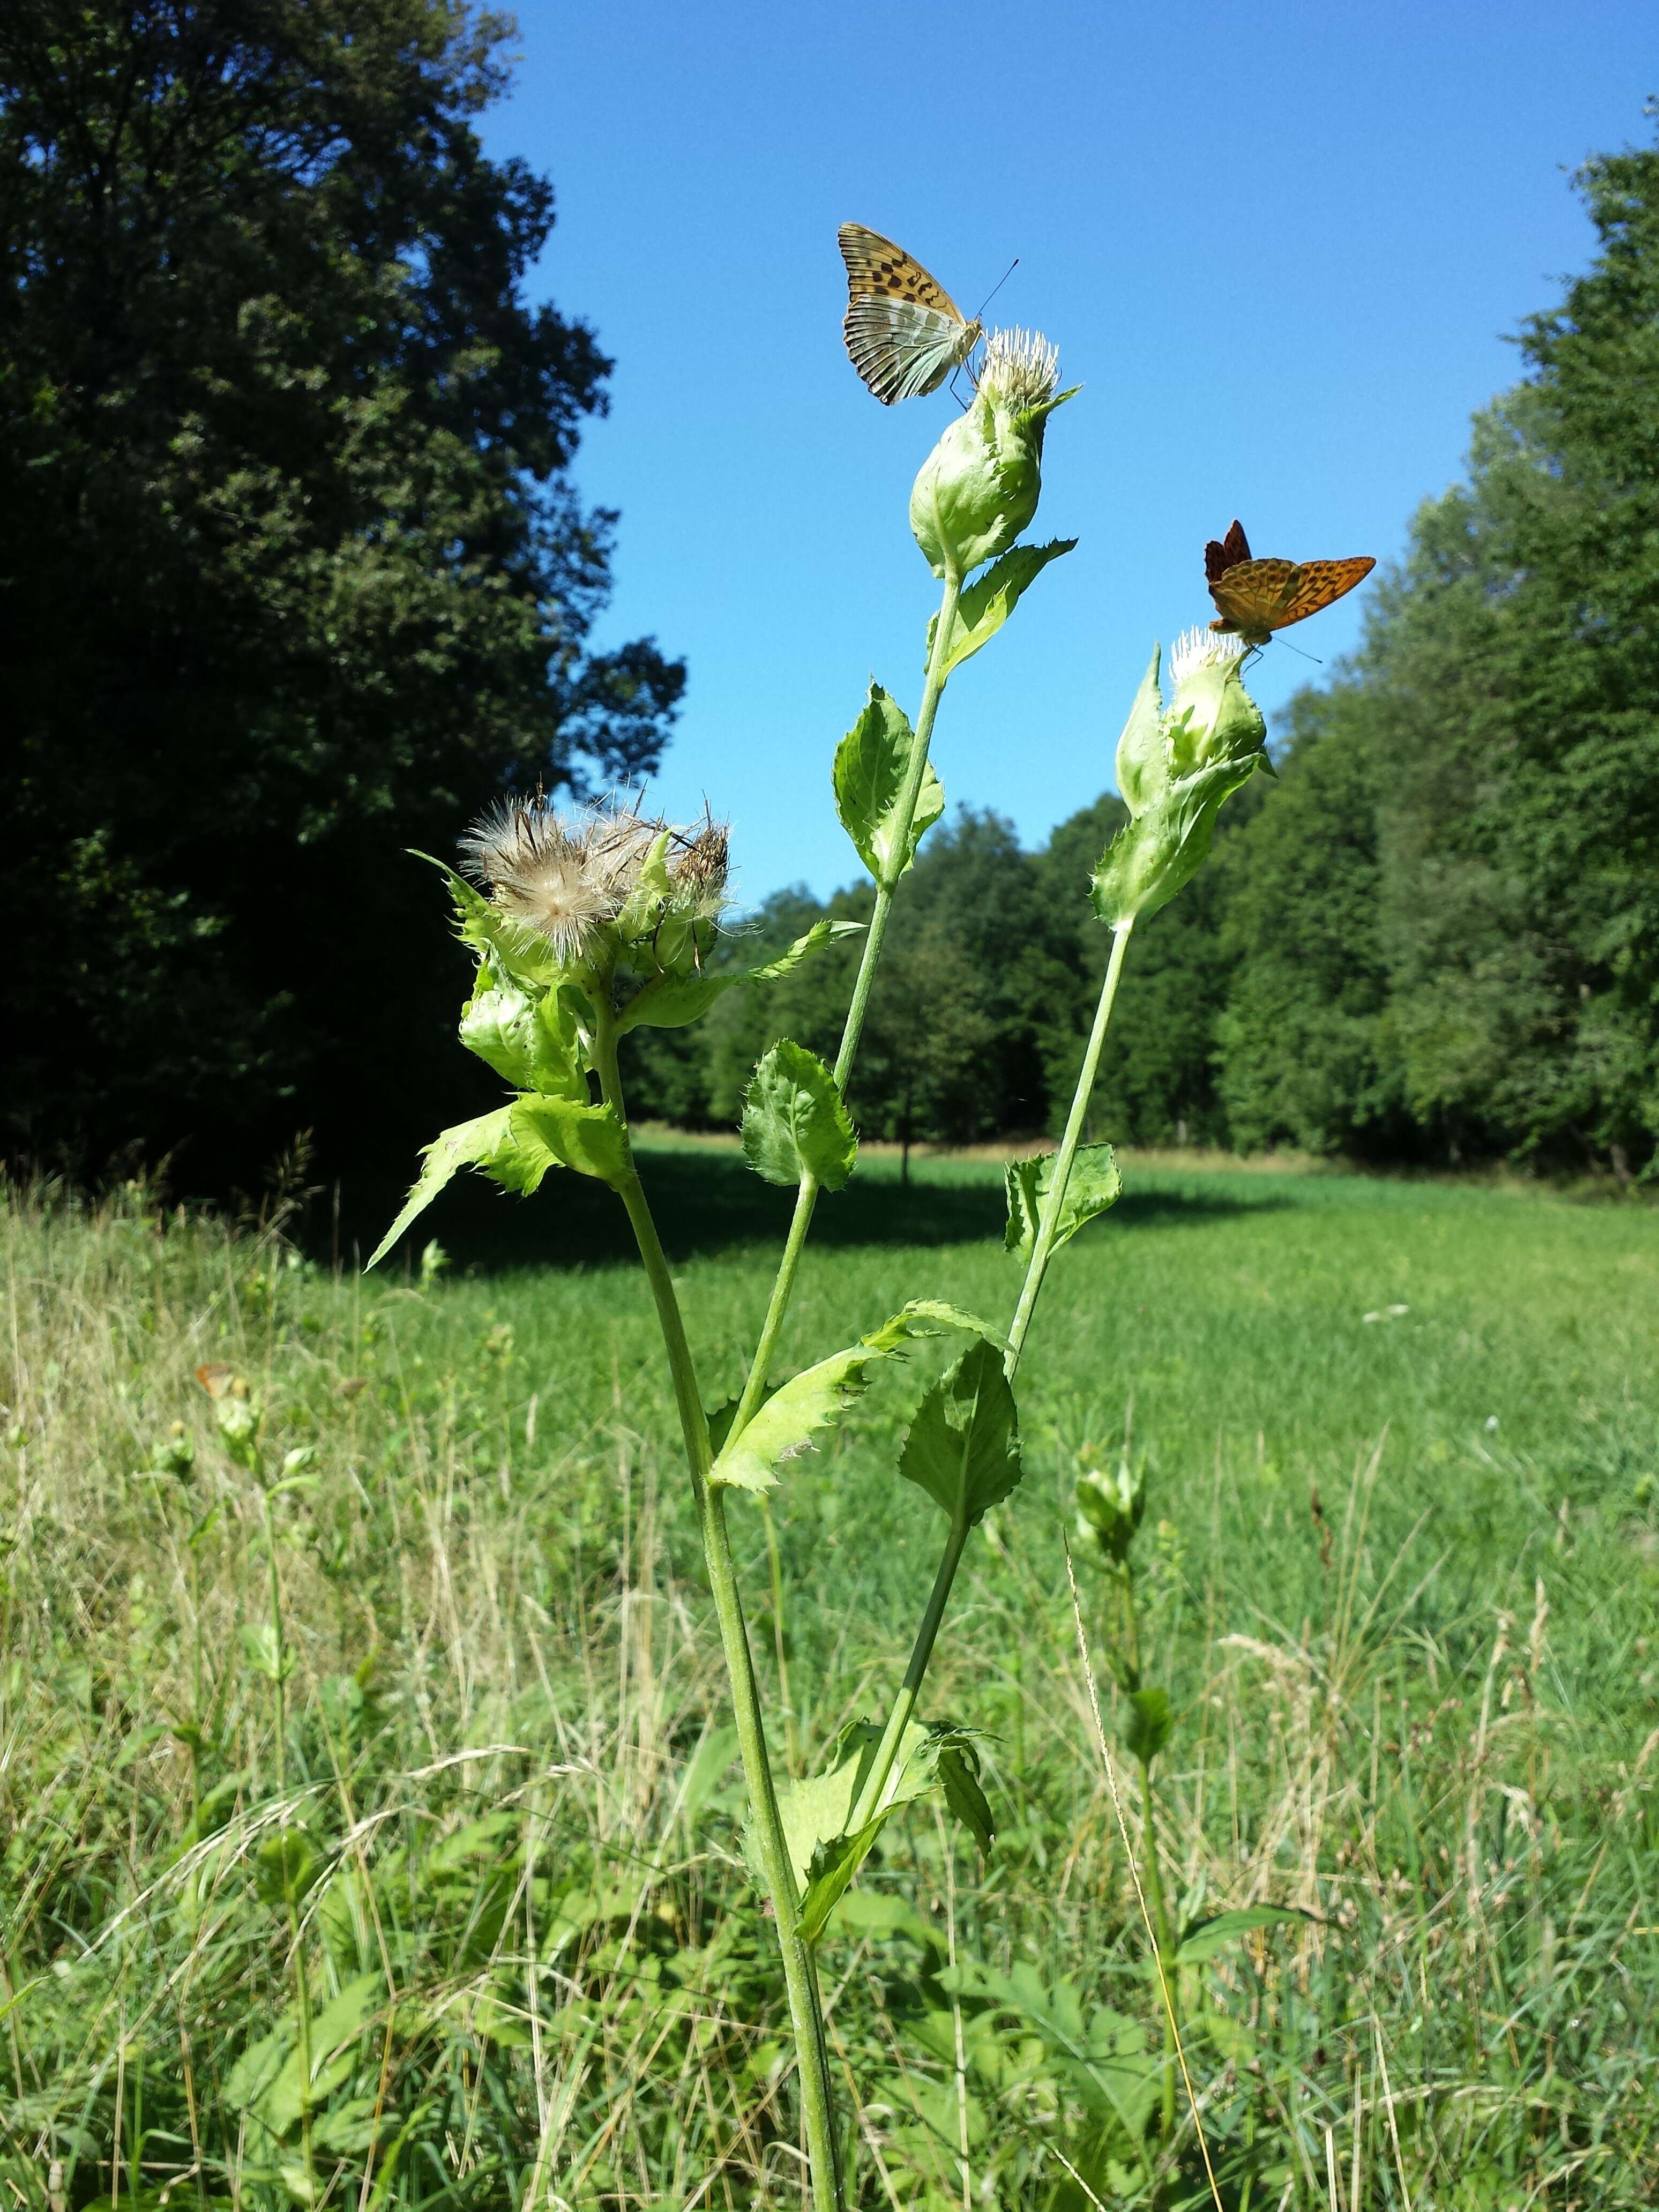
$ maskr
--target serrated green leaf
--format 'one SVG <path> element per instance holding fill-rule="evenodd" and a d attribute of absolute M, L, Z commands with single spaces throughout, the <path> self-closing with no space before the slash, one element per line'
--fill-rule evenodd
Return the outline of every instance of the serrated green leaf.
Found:
<path fill-rule="evenodd" d="M 424 1150 L 422 1172 L 395 1219 L 369 1259 L 365 1272 L 373 1268 L 464 1165 L 474 1167 L 509 1189 L 532 1194 L 551 1167 L 560 1164 L 617 1185 L 629 1168 L 625 1130 L 611 1107 L 526 1093 L 491 1113 L 446 1131 Z"/>
<path fill-rule="evenodd" d="M 961 593 L 943 672 L 947 676 L 989 641 L 1003 625 L 1024 591 L 1048 564 L 1074 549 L 1077 539 L 1056 540 L 1042 546 L 1016 545 L 994 562 L 978 580 Z M 931 665 L 939 618 L 937 613 L 930 619 L 927 634 L 928 662 Z"/>
<path fill-rule="evenodd" d="M 883 1731 L 861 1722 L 842 1732 L 834 1764 L 823 1774 L 792 1784 L 779 1794 L 779 1810 L 792 1866 L 801 1891 L 801 1928 L 807 1941 L 815 1942 L 893 1812 L 941 1785 L 940 1757 L 966 1741 L 961 1730 L 911 1721 L 905 1729 L 876 1814 L 854 1834 L 846 1833 L 846 1824 L 873 1759 Z M 752 1872 L 760 1879 L 758 1856 L 751 1832 L 745 1832 L 744 1849 Z"/>
<path fill-rule="evenodd" d="M 1297 1909 L 1265 1905 L 1258 1905 L 1226 1911 L 1188 1927 L 1176 1954 L 1177 1965 L 1190 1966 L 1203 1963 L 1230 1944 L 1256 1929 L 1276 1925 L 1314 1924 L 1314 1916 Z"/>
<path fill-rule="evenodd" d="M 922 836 L 945 811 L 945 793 L 930 762 L 924 772 L 908 840 L 899 850 L 897 813 L 902 791 L 914 757 L 915 735 L 902 710 L 878 684 L 872 684 L 866 706 L 837 748 L 832 778 L 838 814 L 863 863 L 878 883 L 892 884 L 909 868 Z"/>
<path fill-rule="evenodd" d="M 926 1323 L 933 1317 L 907 1308 L 856 1344 L 834 1354 L 771 1391 L 744 1429 L 719 1451 L 708 1478 L 711 1485 L 733 1486 L 760 1495 L 776 1484 L 778 1469 L 813 1448 L 817 1431 L 834 1427 L 867 1386 L 869 1368 L 877 1361 L 896 1355 L 907 1341 L 936 1333 Z"/>
<path fill-rule="evenodd" d="M 365 1272 L 374 1268 L 411 1224 L 441 1192 L 464 1165 L 483 1167 L 511 1146 L 510 1106 L 503 1106 L 489 1114 L 447 1129 L 423 1150 L 422 1171 L 395 1219 L 368 1261 Z"/>
<path fill-rule="evenodd" d="M 1174 1717 L 1168 1692 L 1156 1686 L 1137 1689 L 1127 1698 L 1129 1710 L 1124 1729 L 1124 1741 L 1132 1756 L 1148 1764 L 1164 1748 L 1173 1730 Z"/>
<path fill-rule="evenodd" d="M 833 1074 L 816 1054 L 788 1039 L 777 1040 L 757 1065 L 745 1096 L 742 1122 L 743 1149 L 750 1164 L 766 1182 L 793 1188 L 810 1177 L 831 1192 L 842 1188 L 849 1178 L 856 1159 L 857 1139 Z"/>
<path fill-rule="evenodd" d="M 1121 1193 L 1121 1179 L 1111 1146 L 1103 1143 L 1080 1146 L 1075 1154 L 1062 1201 L 1052 1250 L 1056 1251 L 1090 1221 L 1109 1208 Z M 1024 1263 L 1029 1262 L 1033 1252 L 1042 1206 L 1052 1187 L 1058 1152 L 1010 1163 L 1005 1172 L 1007 1216 L 1004 1246 Z"/>
<path fill-rule="evenodd" d="M 930 1495 L 957 1527 L 971 1527 L 1018 1485 L 1021 1474 L 1017 1412 L 1000 1355 L 989 1341 L 974 1344 L 928 1392 L 909 1427 L 900 1462 L 900 1473 Z"/>
<path fill-rule="evenodd" d="M 823 917 L 774 960 L 748 969 L 722 969 L 686 975 L 665 975 L 650 981 L 634 995 L 616 1019 L 619 1036 L 637 1026 L 665 1027 L 684 1026 L 700 1018 L 726 991 L 739 985 L 775 980 L 787 974 L 812 951 L 827 944 L 863 933 L 865 924 Z"/>
<path fill-rule="evenodd" d="M 906 1334 L 925 1334 L 915 1324 L 927 1321 L 983 1340 L 1006 1353 L 1011 1349 L 1008 1337 L 994 1325 L 951 1302 L 933 1299 L 918 1299 L 908 1302 L 890 1327 L 902 1325 Z"/>
<path fill-rule="evenodd" d="M 1046 1986 L 1033 1966 L 1022 1963 L 1006 1974 L 960 1951 L 956 1966 L 940 1969 L 937 1978 L 947 1993 L 986 2000 L 1034 2027 L 1085 2105 L 1098 2118 L 1117 2118 L 1135 2142 L 1143 2136 L 1158 2091 L 1158 2061 L 1146 2051 L 1146 2032 L 1138 2022 L 1104 2006 L 1094 2007 L 1085 2020 L 1081 1993 L 1069 1979 Z"/>

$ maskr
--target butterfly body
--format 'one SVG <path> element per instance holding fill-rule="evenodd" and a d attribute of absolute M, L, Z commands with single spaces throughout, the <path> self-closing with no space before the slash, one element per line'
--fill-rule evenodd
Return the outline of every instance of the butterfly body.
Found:
<path fill-rule="evenodd" d="M 1252 646 L 1266 645 L 1274 632 L 1314 614 L 1357 586 L 1376 565 L 1370 556 L 1295 562 L 1278 558 L 1254 558 L 1241 525 L 1235 520 L 1224 540 L 1207 542 L 1205 556 L 1206 581 L 1218 615 L 1209 626 L 1215 631 L 1238 635 Z"/>
<path fill-rule="evenodd" d="M 892 241 L 859 224 L 845 223 L 839 228 L 838 240 L 848 280 L 848 304 L 842 327 L 848 354 L 861 380 L 884 405 L 933 392 L 966 360 L 983 333 L 981 322 L 967 320 L 946 292 L 921 264 Z"/>

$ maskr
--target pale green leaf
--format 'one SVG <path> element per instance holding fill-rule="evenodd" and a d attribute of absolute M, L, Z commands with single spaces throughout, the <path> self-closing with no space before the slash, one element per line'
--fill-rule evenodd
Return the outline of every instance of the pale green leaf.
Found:
<path fill-rule="evenodd" d="M 750 1165 L 768 1182 L 793 1187 L 810 1177 L 831 1192 L 842 1188 L 853 1173 L 858 1142 L 833 1073 L 814 1053 L 788 1039 L 779 1039 L 769 1049 L 757 1067 L 744 1098 L 742 1124 L 743 1147 Z"/>
<path fill-rule="evenodd" d="M 1258 1905 L 1226 1911 L 1188 1928 L 1176 1952 L 1176 1963 L 1184 1966 L 1202 1963 L 1247 1934 L 1261 1928 L 1281 1925 L 1315 1924 L 1313 1916 L 1297 1909 L 1266 1905 Z"/>
<path fill-rule="evenodd" d="M 456 909 L 456 934 L 483 960 L 489 960 L 501 975 L 523 985 L 545 987 L 557 982 L 563 971 L 552 944 L 538 933 L 503 915 L 486 895 L 440 860 L 417 850 L 411 854 L 437 868 L 445 878 Z"/>
<path fill-rule="evenodd" d="M 368 1261 L 365 1272 L 376 1266 L 412 1223 L 465 1165 L 482 1167 L 513 1146 L 509 1126 L 512 1106 L 502 1106 L 489 1114 L 447 1129 L 423 1150 L 422 1171 L 395 1219 Z"/>
<path fill-rule="evenodd" d="M 462 1042 L 516 1089 L 586 1102 L 589 1094 L 578 1057 L 574 1024 L 556 988 L 531 992 L 500 976 L 489 962 L 482 963 L 475 991 L 463 1010 L 459 1030 Z"/>
<path fill-rule="evenodd" d="M 669 1027 L 684 1026 L 699 1018 L 727 990 L 740 984 L 772 981 L 787 975 L 811 952 L 824 945 L 863 933 L 864 924 L 823 917 L 781 955 L 753 968 L 715 969 L 703 974 L 662 975 L 646 984 L 629 1001 L 616 1019 L 619 1036 L 637 1026 Z"/>
<path fill-rule="evenodd" d="M 838 814 L 863 863 L 878 884 L 891 884 L 910 866 L 922 835 L 945 811 L 945 793 L 930 762 L 925 769 L 908 836 L 900 850 L 898 815 L 901 794 L 914 757 L 915 735 L 903 712 L 880 686 L 872 683 L 865 708 L 836 750 L 832 777 Z"/>
<path fill-rule="evenodd" d="M 943 672 L 946 676 L 987 643 L 1001 628 L 1026 588 L 1048 563 L 1074 549 L 1077 539 L 1056 540 L 1042 546 L 1017 545 L 995 561 L 978 580 L 962 592 L 958 602 Z M 930 620 L 927 636 L 930 665 L 939 620 L 937 613 Z"/>
<path fill-rule="evenodd" d="M 1103 1143 L 1080 1146 L 1073 1159 L 1062 1200 L 1052 1249 L 1056 1251 L 1089 1222 L 1108 1209 L 1121 1194 L 1121 1179 L 1111 1146 Z M 1007 1216 L 1005 1246 L 1025 1264 L 1032 1256 L 1042 1208 L 1051 1191 L 1057 1152 L 1012 1162 L 1005 1171 Z"/>
<path fill-rule="evenodd" d="M 957 1527 L 971 1527 L 1018 1485 L 1021 1469 L 1016 1408 L 1000 1353 L 989 1341 L 974 1344 L 928 1392 L 910 1425 L 900 1462 L 900 1473 L 933 1498 Z"/>
<path fill-rule="evenodd" d="M 773 1390 L 738 1436 L 723 1443 L 708 1475 L 710 1486 L 738 1487 L 760 1495 L 776 1485 L 779 1469 L 815 1448 L 818 1432 L 835 1427 L 867 1386 L 869 1370 L 876 1362 L 896 1355 L 906 1340 L 935 1333 L 908 1310 L 892 1317 L 857 1344 L 835 1353 Z"/>

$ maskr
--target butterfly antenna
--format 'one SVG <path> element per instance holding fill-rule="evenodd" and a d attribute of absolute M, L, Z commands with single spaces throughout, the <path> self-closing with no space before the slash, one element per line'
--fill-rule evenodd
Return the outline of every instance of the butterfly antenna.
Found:
<path fill-rule="evenodd" d="M 1020 257 L 1016 257 L 998 283 L 982 301 L 973 319 L 977 321 L 981 319 L 987 308 L 1018 265 Z"/>
<path fill-rule="evenodd" d="M 1279 641 L 1289 650 L 1314 665 L 1322 666 L 1325 665 L 1322 659 L 1318 657 L 1308 654 L 1302 649 L 1281 638 Z"/>

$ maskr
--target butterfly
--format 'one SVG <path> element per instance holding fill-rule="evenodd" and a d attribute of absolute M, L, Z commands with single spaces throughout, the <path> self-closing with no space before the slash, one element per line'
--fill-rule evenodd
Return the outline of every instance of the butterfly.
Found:
<path fill-rule="evenodd" d="M 1235 519 L 1224 541 L 1209 540 L 1205 548 L 1206 577 L 1218 617 L 1209 624 L 1213 631 L 1237 634 L 1250 646 L 1265 645 L 1275 631 L 1315 614 L 1357 586 L 1376 564 L 1368 556 L 1296 563 L 1284 559 L 1254 559 L 1241 524 Z"/>
<path fill-rule="evenodd" d="M 967 358 L 982 335 L 982 324 L 966 320 L 948 295 L 920 264 L 893 242 L 860 225 L 847 222 L 839 227 L 838 241 L 848 274 L 849 301 L 842 328 L 848 354 L 860 378 L 884 405 L 933 392 Z"/>

